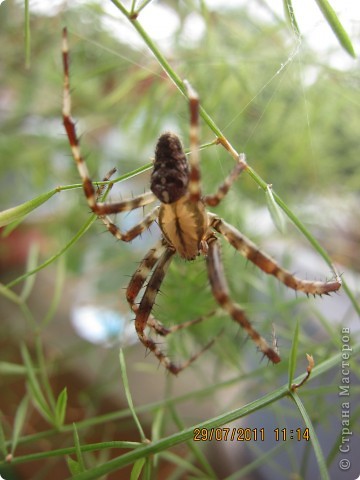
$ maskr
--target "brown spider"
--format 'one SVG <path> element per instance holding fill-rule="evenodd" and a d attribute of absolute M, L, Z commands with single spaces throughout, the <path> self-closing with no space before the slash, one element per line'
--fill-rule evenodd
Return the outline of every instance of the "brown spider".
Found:
<path fill-rule="evenodd" d="M 151 315 L 156 296 L 175 253 L 189 261 L 201 254 L 205 257 L 211 289 L 216 301 L 247 333 L 265 356 L 274 363 L 278 363 L 280 359 L 276 346 L 270 347 L 266 341 L 252 326 L 241 307 L 231 299 L 222 264 L 217 234 L 221 235 L 238 251 L 266 273 L 274 276 L 288 287 L 314 295 L 328 294 L 339 289 L 341 285 L 340 277 L 336 276 L 335 280 L 327 282 L 301 280 L 279 266 L 276 262 L 236 229 L 215 214 L 207 212 L 205 206 L 216 206 L 223 199 L 238 176 L 247 166 L 244 154 L 239 155 L 237 163 L 233 170 L 215 194 L 202 196 L 200 180 L 199 157 L 199 100 L 197 94 L 187 81 L 183 82 L 189 99 L 190 117 L 190 154 L 188 163 L 178 137 L 172 133 L 164 133 L 159 139 L 156 147 L 154 164 L 151 176 L 151 192 L 145 193 L 132 199 L 114 203 L 98 201 L 98 194 L 91 179 L 85 162 L 81 154 L 74 122 L 71 118 L 71 104 L 69 74 L 69 57 L 66 28 L 64 29 L 62 50 L 64 73 L 63 121 L 75 162 L 82 180 L 83 188 L 89 207 L 103 221 L 110 233 L 120 240 L 129 242 L 139 235 L 156 220 L 162 232 L 162 238 L 145 256 L 131 279 L 126 292 L 126 298 L 135 316 L 135 328 L 140 340 L 172 374 L 177 374 L 195 360 L 205 350 L 214 342 L 212 341 L 182 365 L 175 365 L 146 332 L 146 327 L 164 336 L 200 321 L 199 319 L 171 327 L 167 329 Z M 126 232 L 122 232 L 113 222 L 109 215 L 132 210 L 149 204 L 160 199 L 160 204 L 146 214 L 142 221 Z M 149 276 L 143 297 L 138 305 L 134 302 Z M 112 171 L 105 179 L 110 178 Z"/>

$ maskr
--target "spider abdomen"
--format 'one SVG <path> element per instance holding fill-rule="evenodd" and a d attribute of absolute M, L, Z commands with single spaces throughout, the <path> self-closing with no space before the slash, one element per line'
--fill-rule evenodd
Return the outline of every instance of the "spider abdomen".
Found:
<path fill-rule="evenodd" d="M 160 136 L 155 151 L 155 158 L 153 170 L 151 177 L 151 185 L 150 187 L 152 191 L 162 203 L 170 204 L 178 200 L 186 194 L 189 181 L 189 166 L 180 141 L 176 134 L 168 132 Z"/>
<path fill-rule="evenodd" d="M 201 201 L 197 202 L 189 201 L 187 197 L 184 197 L 179 200 L 171 204 L 162 204 L 160 208 L 159 217 L 159 225 L 165 238 L 176 250 L 180 256 L 188 260 L 194 259 L 200 253 L 200 244 L 203 239 L 208 227 L 208 221 L 204 205 Z"/>

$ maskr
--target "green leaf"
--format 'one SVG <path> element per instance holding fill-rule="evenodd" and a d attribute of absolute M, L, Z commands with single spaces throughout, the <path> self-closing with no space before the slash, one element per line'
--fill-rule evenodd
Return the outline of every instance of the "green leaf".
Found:
<path fill-rule="evenodd" d="M 79 463 L 80 462 L 78 462 L 70 457 L 66 457 L 67 464 L 72 476 L 80 473 L 83 472 Z"/>
<path fill-rule="evenodd" d="M 292 4 L 292 0 L 283 0 L 283 5 L 285 14 L 288 20 L 288 21 L 297 37 L 301 36 L 300 35 L 300 31 L 298 26 L 296 20 L 294 13 Z"/>
<path fill-rule="evenodd" d="M 327 0 L 315 0 L 317 4 L 330 26 L 343 48 L 355 59 L 356 55 L 354 49 L 350 39 L 341 23 L 340 22 L 335 12 Z"/>
<path fill-rule="evenodd" d="M 81 449 L 78 433 L 75 422 L 74 424 L 73 422 L 73 432 L 75 448 L 77 458 L 77 462 L 79 466 L 79 473 L 84 472 L 86 471 Z"/>
<path fill-rule="evenodd" d="M 272 190 L 272 185 L 268 185 L 265 191 L 265 195 L 268 208 L 272 219 L 276 227 L 281 233 L 285 233 L 286 229 L 286 225 L 283 213 L 277 204 L 274 197 Z"/>
<path fill-rule="evenodd" d="M 0 451 L 2 455 L 3 455 L 5 459 L 8 453 L 6 445 L 4 432 L 1 419 L 2 416 L 0 411 Z"/>
<path fill-rule="evenodd" d="M 8 209 L 0 212 L 0 227 L 4 226 L 16 221 L 21 220 L 27 215 L 44 203 L 55 194 L 59 191 L 55 189 L 53 190 L 42 194 L 35 198 L 17 206 Z"/>
<path fill-rule="evenodd" d="M 28 409 L 29 399 L 27 394 L 22 400 L 16 411 L 12 435 L 11 455 L 14 455 L 15 450 L 17 446 L 18 440 L 22 430 L 25 420 Z"/>
<path fill-rule="evenodd" d="M 292 392 L 292 397 L 300 412 L 304 420 L 306 426 L 309 430 L 310 437 L 316 458 L 319 468 L 321 480 L 330 480 L 330 479 L 323 453 L 321 449 L 320 444 L 313 425 L 307 411 L 302 403 L 300 398 L 296 392 Z"/>
<path fill-rule="evenodd" d="M 40 385 L 36 376 L 35 370 L 31 360 L 30 355 L 25 345 L 21 345 L 21 351 L 27 372 L 28 381 L 29 389 L 31 394 L 31 398 L 39 412 L 48 422 L 53 423 L 53 416 L 51 411 L 48 405 L 45 397 L 41 389 Z"/>
<path fill-rule="evenodd" d="M 9 224 L 4 227 L 1 232 L 1 237 L 4 238 L 8 237 L 22 222 L 24 217 L 22 217 L 16 221 Z"/>
<path fill-rule="evenodd" d="M 64 423 L 66 411 L 67 403 L 67 388 L 65 387 L 58 396 L 55 409 L 55 423 L 57 428 L 60 428 Z"/>
<path fill-rule="evenodd" d="M 135 462 L 131 472 L 130 480 L 138 480 L 146 460 L 145 458 L 141 458 Z"/>
<path fill-rule="evenodd" d="M 32 243 L 30 246 L 29 252 L 27 257 L 27 261 L 26 270 L 28 272 L 34 270 L 37 266 L 39 254 L 40 249 L 38 243 Z M 36 278 L 35 274 L 26 278 L 20 296 L 21 299 L 24 303 L 28 298 L 34 285 Z"/>

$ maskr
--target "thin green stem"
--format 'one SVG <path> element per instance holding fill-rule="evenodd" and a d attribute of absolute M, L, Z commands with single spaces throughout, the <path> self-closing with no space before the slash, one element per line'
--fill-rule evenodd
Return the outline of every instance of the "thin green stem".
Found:
<path fill-rule="evenodd" d="M 294 13 L 292 2 L 292 0 L 283 0 L 284 11 L 290 25 L 295 35 L 299 38 L 301 34 L 298 26 L 296 20 Z"/>
<path fill-rule="evenodd" d="M 146 445 L 112 460 L 89 471 L 75 476 L 73 480 L 92 480 L 98 478 L 102 475 L 115 471 L 125 466 L 133 463 L 139 459 L 168 449 L 179 444 L 193 439 L 194 435 L 194 430 L 197 428 L 201 429 L 204 428 L 209 430 L 232 422 L 250 414 L 269 405 L 290 394 L 288 386 L 284 385 L 276 390 L 238 409 L 226 413 L 210 419 L 197 425 L 192 426 L 174 434 L 164 438 L 156 442 Z M 312 379 L 330 369 L 339 363 L 341 359 L 341 354 L 339 354 L 324 362 L 313 370 Z M 360 344 L 353 350 L 360 350 Z M 299 381 L 303 377 L 298 377 L 295 381 Z"/>
<path fill-rule="evenodd" d="M 30 246 L 27 260 L 26 271 L 30 271 L 35 268 L 38 262 L 39 252 L 39 245 L 36 243 L 32 243 Z M 35 281 L 35 276 L 30 277 L 32 278 L 28 277 L 27 281 L 25 281 L 21 291 L 20 298 L 23 302 L 25 304 L 30 295 L 34 285 Z"/>
<path fill-rule="evenodd" d="M 215 428 L 231 422 L 265 407 L 289 395 L 293 395 L 287 384 L 272 392 L 242 407 L 183 430 L 182 431 L 153 443 L 140 447 L 134 452 L 128 453 L 86 473 L 88 476 L 75 476 L 76 480 L 88 480 L 122 467 L 131 463 L 144 456 L 159 452 L 173 446 L 187 441 L 193 439 L 193 430 L 196 428 Z M 145 413 L 167 405 L 171 405 L 186 401 L 190 398 L 208 396 L 212 389 L 219 390 L 219 384 L 194 392 L 178 397 L 166 399 L 159 402 L 138 407 L 136 413 Z M 77 423 L 77 429 L 84 428 L 98 424 L 103 424 L 107 422 L 112 422 L 127 417 L 132 413 L 127 409 L 122 411 L 104 415 Z M 342 353 L 340 352 L 322 363 L 314 367 L 309 382 L 322 375 L 341 364 Z M 32 443 L 37 440 L 51 436 L 59 432 L 55 428 L 45 432 L 20 438 L 17 444 Z M 239 382 L 239 376 L 220 385 L 223 388 Z M 68 432 L 72 432 L 74 426 L 70 425 L 66 425 L 60 429 L 62 433 Z M 25 463 L 28 459 L 33 457 L 27 455 L 17 459 L 18 463 Z M 355 356 L 360 352 L 360 344 L 354 346 L 352 354 Z M 303 378 L 303 374 L 292 380 L 296 383 L 300 382 Z M 254 378 L 254 371 L 248 377 Z M 105 465 L 109 465 L 109 470 L 106 469 Z M 0 462 L 0 466 L 5 464 L 5 462 Z M 263 370 L 259 368 L 259 373 Z M 10 443 L 6 441 L 6 446 Z"/>
<path fill-rule="evenodd" d="M 65 254 L 59 258 L 56 269 L 55 278 L 55 284 L 54 293 L 49 307 L 44 317 L 41 322 L 41 328 L 45 328 L 50 322 L 53 318 L 61 300 L 61 296 L 65 280 L 66 267 Z"/>
<path fill-rule="evenodd" d="M 136 13 L 138 15 L 142 9 L 146 7 L 152 0 L 144 0 L 142 4 L 137 8 Z"/>
<path fill-rule="evenodd" d="M 24 34 L 25 42 L 25 66 L 28 70 L 29 69 L 31 65 L 31 40 L 30 21 L 29 0 L 25 0 L 24 17 L 24 30 L 25 36 Z"/>
<path fill-rule="evenodd" d="M 136 4 L 136 0 L 132 0 L 130 10 L 130 14 L 132 17 L 135 13 Z"/>
<path fill-rule="evenodd" d="M 186 89 L 182 79 L 180 77 L 171 66 L 170 64 L 144 29 L 138 20 L 131 17 L 130 13 L 126 9 L 118 0 L 110 0 L 125 16 L 129 20 L 140 35 L 163 69 L 168 76 L 176 86 L 184 97 L 188 98 Z M 205 110 L 203 107 L 200 107 L 200 114 L 204 121 L 219 138 L 224 137 L 224 135 L 211 117 Z"/>
<path fill-rule="evenodd" d="M 139 419 L 136 413 L 132 398 L 127 374 L 124 354 L 122 349 L 120 349 L 119 356 L 120 367 L 122 378 L 124 388 L 126 397 L 128 403 L 129 409 L 131 413 L 140 435 L 142 442 L 148 442 L 146 436 L 142 427 Z"/>
<path fill-rule="evenodd" d="M 37 328 L 37 324 L 34 318 L 30 309 L 27 305 L 22 299 L 19 295 L 12 291 L 6 286 L 0 283 L 0 294 L 2 295 L 10 301 L 19 306 L 20 309 L 26 320 L 30 323 L 35 332 Z M 26 279 L 27 274 L 25 274 Z"/>
<path fill-rule="evenodd" d="M 17 456 L 12 459 L 11 464 L 13 465 L 25 463 L 32 461 L 36 461 L 53 457 L 61 457 L 67 455 L 72 455 L 76 453 L 76 447 L 67 447 L 63 448 L 57 449 L 47 451 L 29 454 L 30 455 Z M 82 453 L 88 452 L 92 452 L 110 449 L 133 449 L 138 447 L 143 444 L 137 442 L 123 441 L 108 441 L 104 442 L 92 444 L 80 445 L 80 449 Z M 4 462 L 0 462 L 0 466 L 6 463 Z"/>
<path fill-rule="evenodd" d="M 46 362 L 44 357 L 42 344 L 41 341 L 41 336 L 37 335 L 35 344 L 36 348 L 37 365 L 38 365 L 41 381 L 41 385 L 44 392 L 46 396 L 46 399 L 52 411 L 55 412 L 56 402 L 49 380 L 46 366 Z"/>
<path fill-rule="evenodd" d="M 81 237 L 90 227 L 94 223 L 98 217 L 94 214 L 92 214 L 75 236 L 56 254 L 52 256 L 46 261 L 34 269 L 20 276 L 5 286 L 9 289 L 23 280 L 51 264 L 64 254 L 68 249 L 78 241 Z M 110 185 L 102 197 L 102 200 L 105 200 L 111 188 L 112 182 L 106 182 L 105 181 L 105 185 Z M 99 185 L 104 182 L 98 182 Z"/>
<path fill-rule="evenodd" d="M 83 225 L 74 237 L 58 252 L 46 260 L 46 261 L 39 265 L 34 269 L 23 274 L 7 284 L 6 287 L 9 289 L 24 280 L 29 276 L 34 274 L 43 269 L 49 265 L 54 262 L 60 257 L 78 241 L 85 233 L 96 220 L 97 216 L 93 214 L 89 218 Z"/>
<path fill-rule="evenodd" d="M 101 476 L 117 470 L 127 465 L 132 464 L 138 459 L 149 456 L 190 440 L 194 439 L 194 430 L 198 428 L 200 429 L 204 428 L 209 430 L 232 422 L 240 418 L 248 415 L 277 401 L 287 395 L 288 390 L 285 386 L 239 409 L 234 410 L 213 418 L 200 424 L 192 426 L 174 434 L 163 438 L 158 441 L 132 451 L 96 467 L 90 471 L 74 476 L 72 480 L 91 480 L 99 478 Z"/>
<path fill-rule="evenodd" d="M 330 479 L 326 464 L 315 429 L 306 409 L 305 408 L 300 398 L 296 392 L 291 392 L 291 396 L 299 410 L 309 431 L 310 438 L 318 464 L 321 478 L 321 480 L 330 480 Z"/>

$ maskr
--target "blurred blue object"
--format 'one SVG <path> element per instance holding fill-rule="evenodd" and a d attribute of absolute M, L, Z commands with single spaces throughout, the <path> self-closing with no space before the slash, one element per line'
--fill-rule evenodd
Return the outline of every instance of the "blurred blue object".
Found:
<path fill-rule="evenodd" d="M 128 345 L 137 342 L 137 336 L 134 327 L 131 323 L 129 315 L 123 315 L 117 311 L 90 304 L 76 307 L 72 310 L 71 319 L 73 325 L 78 335 L 91 343 L 98 344 L 109 347 L 115 344 Z"/>

